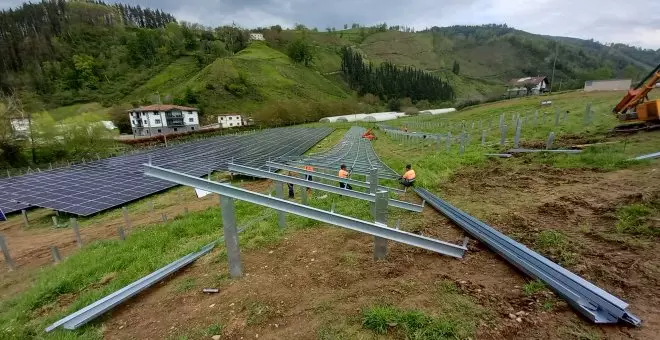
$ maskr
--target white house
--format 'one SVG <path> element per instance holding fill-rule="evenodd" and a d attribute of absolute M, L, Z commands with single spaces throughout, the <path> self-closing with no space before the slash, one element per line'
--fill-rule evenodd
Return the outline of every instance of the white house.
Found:
<path fill-rule="evenodd" d="M 218 123 L 220 124 L 220 128 L 228 128 L 244 126 L 244 121 L 241 115 L 237 114 L 224 114 L 226 115 L 222 115 L 218 116 Z"/>
<path fill-rule="evenodd" d="M 513 79 L 509 81 L 509 85 L 507 91 L 508 96 L 535 95 L 541 94 L 549 90 L 549 82 L 545 76 L 539 76 L 535 77 L 528 77 Z M 531 93 L 527 93 L 529 87 L 531 87 Z"/>
<path fill-rule="evenodd" d="M 134 136 L 149 136 L 168 133 L 172 133 L 185 132 L 199 130 L 199 124 L 198 109 L 196 108 L 173 105 L 152 105 L 129 110 L 129 117 Z"/>
<path fill-rule="evenodd" d="M 250 41 L 265 41 L 265 39 L 262 33 L 250 33 Z"/>

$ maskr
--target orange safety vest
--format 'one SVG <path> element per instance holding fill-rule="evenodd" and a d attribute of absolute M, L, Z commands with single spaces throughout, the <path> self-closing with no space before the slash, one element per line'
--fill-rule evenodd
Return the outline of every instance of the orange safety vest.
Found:
<path fill-rule="evenodd" d="M 307 166 L 303 166 L 303 169 L 309 171 L 314 171 L 314 168 L 311 166 L 305 165 Z"/>
<path fill-rule="evenodd" d="M 409 180 L 414 180 L 416 178 L 416 174 L 414 170 L 410 169 L 403 175 L 403 178 Z"/>
<path fill-rule="evenodd" d="M 340 168 L 338 175 L 341 178 L 348 178 L 349 174 L 349 172 L 345 170 L 341 169 Z"/>

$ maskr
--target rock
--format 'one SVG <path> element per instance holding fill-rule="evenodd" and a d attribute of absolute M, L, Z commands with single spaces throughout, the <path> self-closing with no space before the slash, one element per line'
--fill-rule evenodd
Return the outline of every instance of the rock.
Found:
<path fill-rule="evenodd" d="M 521 321 L 522 323 L 522 319 L 519 317 L 515 319 L 517 320 L 516 321 L 520 323 Z"/>
<path fill-rule="evenodd" d="M 271 250 L 272 251 L 267 252 L 270 254 L 273 254 L 275 252 Z"/>
<path fill-rule="evenodd" d="M 221 339 L 221 335 L 213 335 L 211 338 L 214 340 L 219 340 Z"/>
<path fill-rule="evenodd" d="M 516 317 L 517 316 L 511 313 L 508 315 L 510 317 L 508 318 L 515 319 Z"/>
<path fill-rule="evenodd" d="M 524 311 L 520 311 L 514 314 L 518 315 L 516 316 L 521 316 L 525 315 L 525 312 Z"/>
<path fill-rule="evenodd" d="M 215 307 L 215 304 L 211 304 L 210 306 L 209 304 L 209 308 L 211 308 Z"/>

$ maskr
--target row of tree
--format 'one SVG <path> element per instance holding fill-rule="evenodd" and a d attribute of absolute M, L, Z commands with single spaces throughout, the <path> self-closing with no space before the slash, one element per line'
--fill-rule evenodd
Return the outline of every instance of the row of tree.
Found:
<path fill-rule="evenodd" d="M 375 66 L 371 63 L 365 63 L 361 54 L 349 47 L 342 47 L 341 52 L 341 71 L 348 84 L 361 95 L 369 93 L 376 95 L 383 99 L 391 99 L 408 97 L 415 101 L 421 100 L 438 101 L 453 100 L 454 92 L 450 84 L 427 72 L 410 67 L 400 67 L 388 62 Z"/>

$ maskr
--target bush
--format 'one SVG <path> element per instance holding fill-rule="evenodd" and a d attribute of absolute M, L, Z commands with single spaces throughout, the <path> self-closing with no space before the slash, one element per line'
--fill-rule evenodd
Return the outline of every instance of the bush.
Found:
<path fill-rule="evenodd" d="M 405 107 L 404 109 L 403 107 L 403 112 L 407 113 L 406 114 L 411 116 L 418 115 L 420 111 L 415 107 Z"/>
<path fill-rule="evenodd" d="M 390 99 L 388 102 L 388 109 L 391 111 L 399 111 L 401 108 L 401 101 L 398 99 Z"/>
<path fill-rule="evenodd" d="M 225 85 L 225 90 L 226 90 L 236 96 L 240 97 L 244 95 L 248 92 L 248 88 L 245 85 L 241 84 L 231 83 Z"/>

